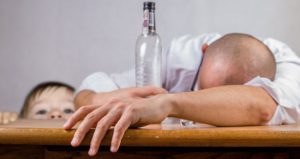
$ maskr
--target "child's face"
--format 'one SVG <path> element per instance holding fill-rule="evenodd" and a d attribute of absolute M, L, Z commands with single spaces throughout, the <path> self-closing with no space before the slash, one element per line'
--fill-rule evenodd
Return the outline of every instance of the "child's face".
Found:
<path fill-rule="evenodd" d="M 51 88 L 44 90 L 41 94 L 37 96 L 31 101 L 28 109 L 28 113 L 27 118 L 32 119 L 68 119 L 74 111 L 75 109 L 73 101 L 73 93 L 62 86 L 61 88 Z"/>

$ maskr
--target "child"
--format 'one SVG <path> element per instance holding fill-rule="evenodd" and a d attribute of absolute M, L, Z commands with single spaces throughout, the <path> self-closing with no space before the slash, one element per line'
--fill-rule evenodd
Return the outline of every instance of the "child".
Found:
<path fill-rule="evenodd" d="M 73 101 L 73 96 L 75 89 L 71 86 L 63 83 L 57 82 L 46 82 L 40 84 L 33 88 L 27 96 L 20 114 L 20 118 L 35 119 L 68 119 L 75 109 Z"/>

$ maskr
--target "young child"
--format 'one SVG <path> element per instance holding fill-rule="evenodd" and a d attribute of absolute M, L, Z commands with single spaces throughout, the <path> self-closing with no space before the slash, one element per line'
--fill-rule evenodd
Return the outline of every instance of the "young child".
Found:
<path fill-rule="evenodd" d="M 48 82 L 42 83 L 33 88 L 27 96 L 20 114 L 20 118 L 35 119 L 68 119 L 75 109 L 73 101 L 73 97 L 75 90 L 73 87 L 67 84 L 58 82 L 52 82 Z"/>

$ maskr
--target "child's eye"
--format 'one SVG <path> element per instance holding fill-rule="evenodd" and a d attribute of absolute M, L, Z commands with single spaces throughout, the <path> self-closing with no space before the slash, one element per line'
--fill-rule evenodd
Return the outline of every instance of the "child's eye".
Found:
<path fill-rule="evenodd" d="M 35 113 L 35 114 L 40 115 L 44 115 L 48 112 L 47 111 L 43 109 L 44 110 L 40 110 Z"/>
<path fill-rule="evenodd" d="M 69 114 L 74 113 L 74 110 L 67 108 L 69 109 L 64 109 L 64 113 Z"/>

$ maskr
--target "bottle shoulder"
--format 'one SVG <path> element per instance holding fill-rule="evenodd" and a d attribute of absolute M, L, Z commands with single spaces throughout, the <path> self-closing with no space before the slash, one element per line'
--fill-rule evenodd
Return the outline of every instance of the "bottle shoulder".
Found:
<path fill-rule="evenodd" d="M 159 39 L 160 41 L 160 36 L 155 32 L 152 33 L 144 34 L 143 33 L 138 36 L 138 38 L 142 39 L 145 38 Z"/>
<path fill-rule="evenodd" d="M 161 39 L 159 35 L 155 33 L 156 34 L 145 34 L 147 35 L 143 34 L 140 34 L 137 39 L 137 42 L 139 42 L 152 41 L 157 43 L 161 43 Z"/>

